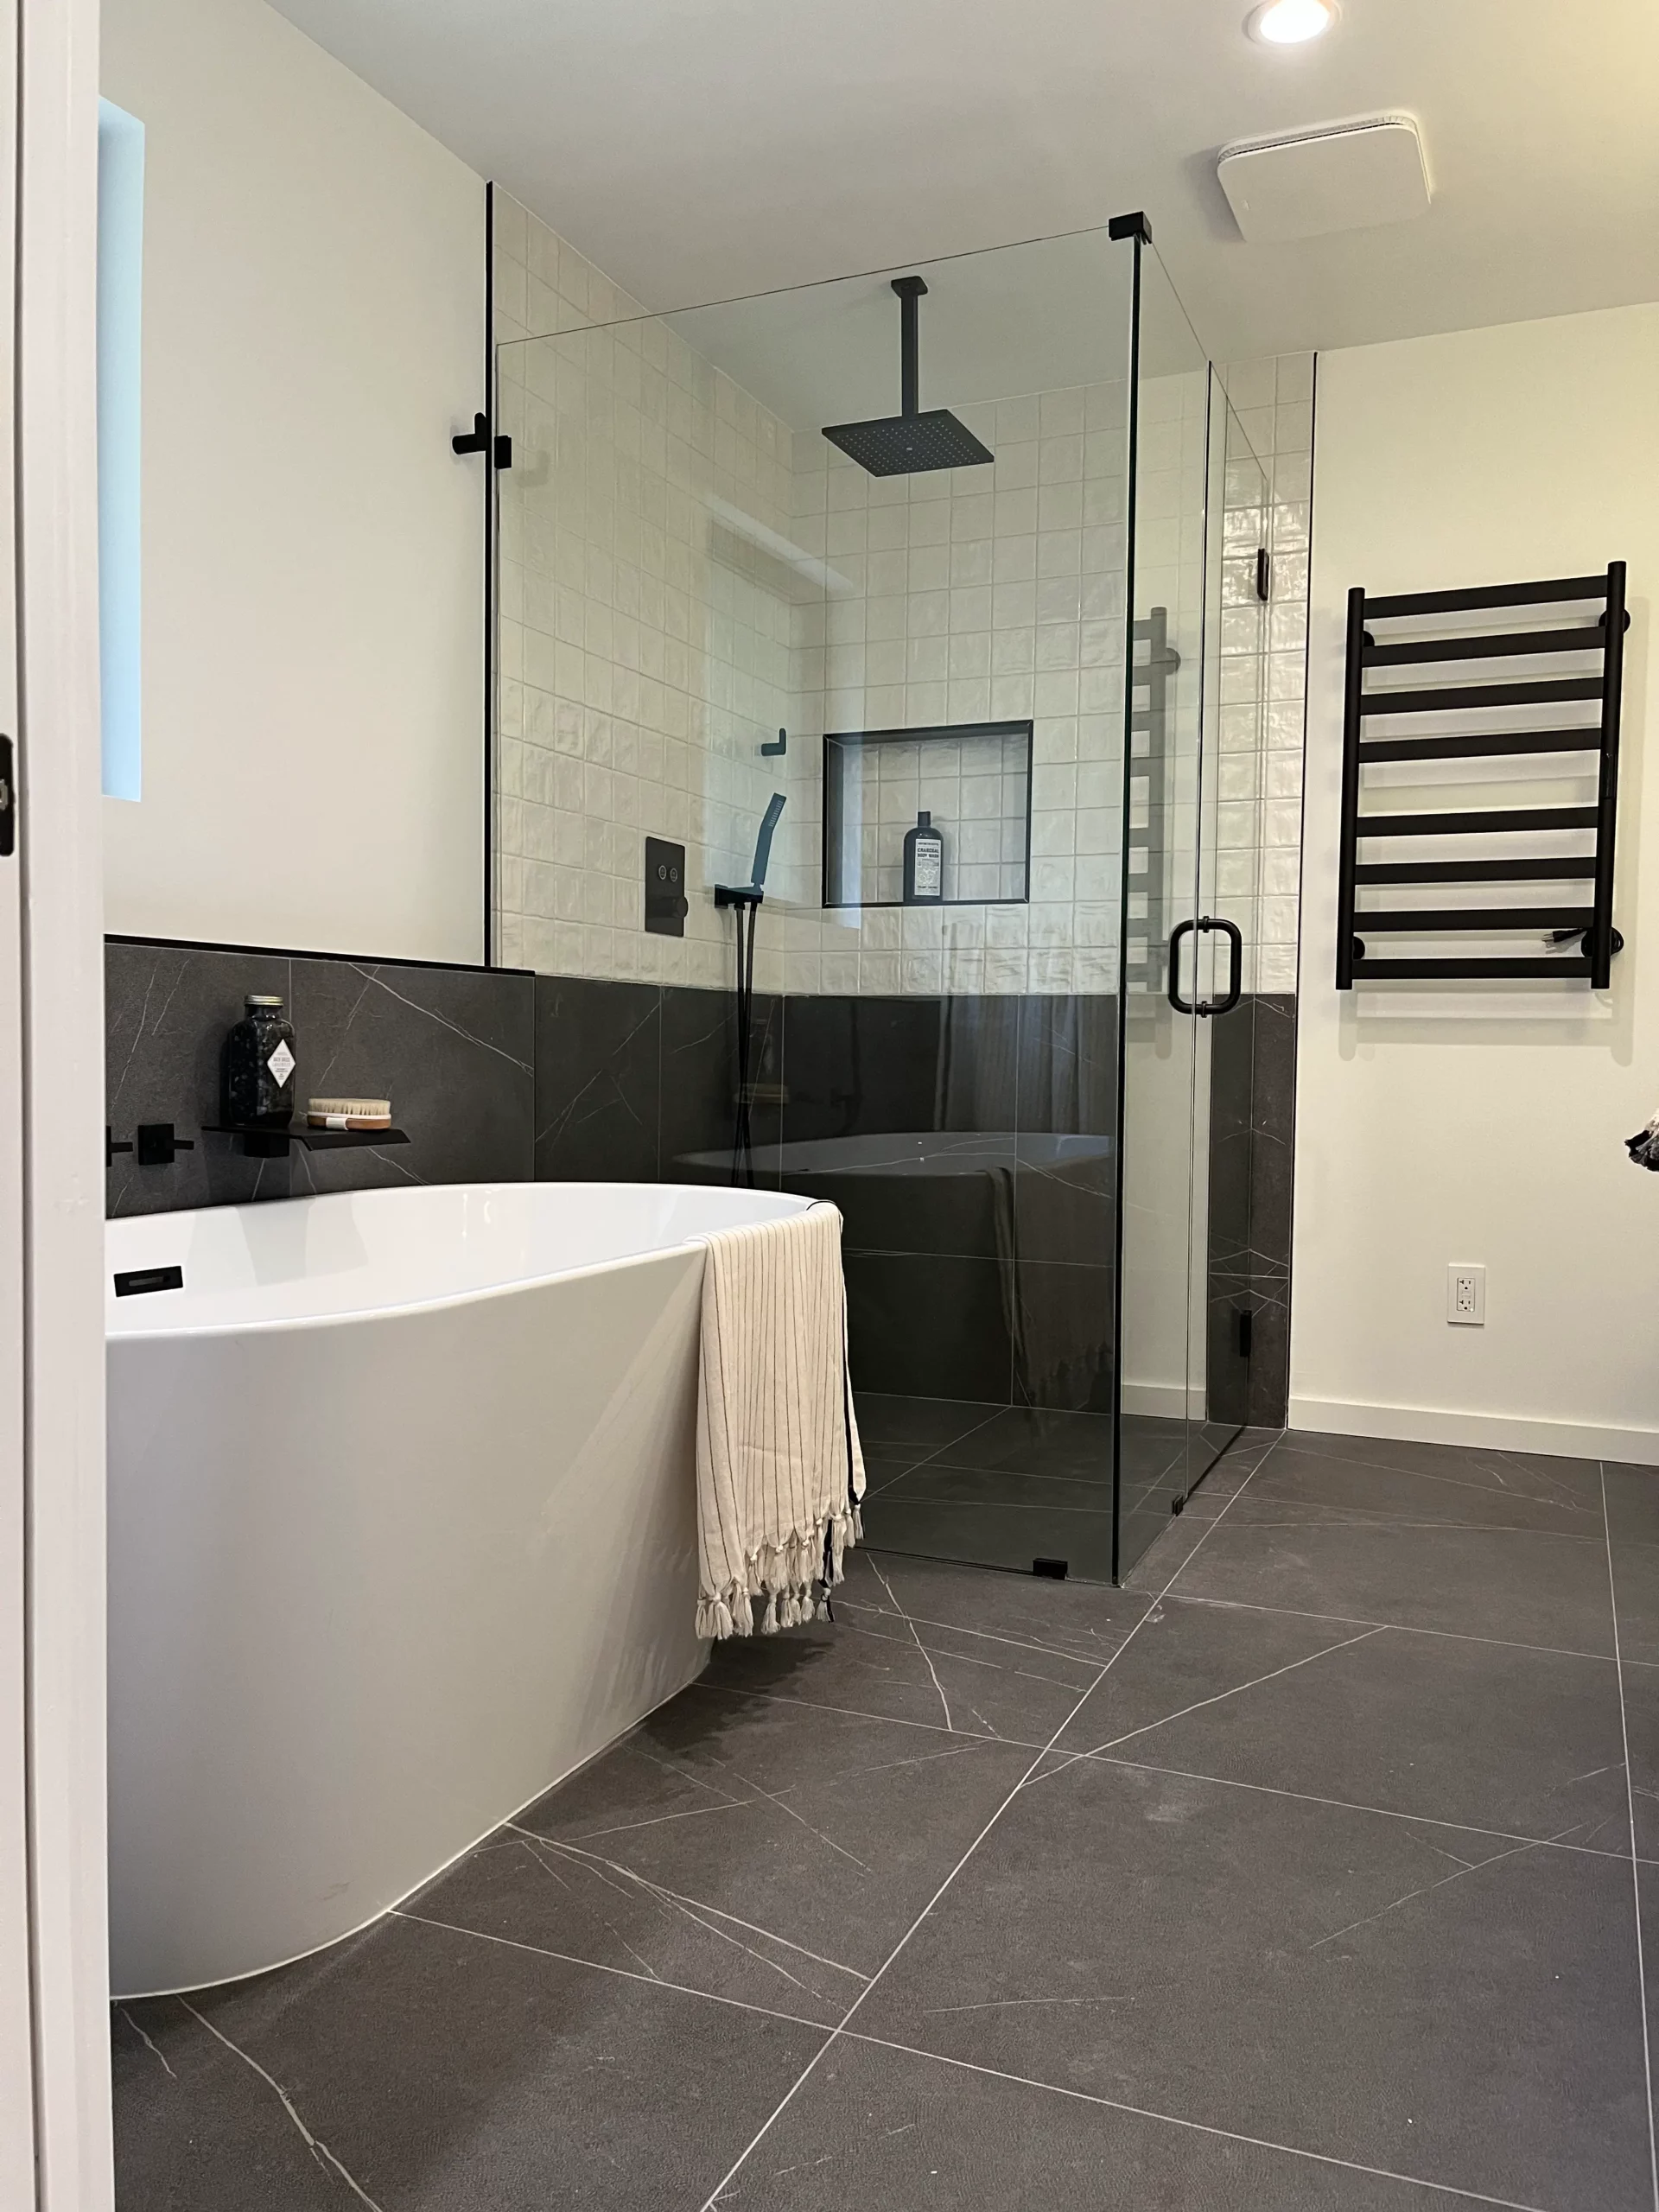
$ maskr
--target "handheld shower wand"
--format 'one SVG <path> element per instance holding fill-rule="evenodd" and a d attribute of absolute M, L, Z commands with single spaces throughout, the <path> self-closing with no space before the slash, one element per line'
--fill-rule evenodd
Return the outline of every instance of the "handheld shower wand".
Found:
<path fill-rule="evenodd" d="M 731 1172 L 732 1185 L 753 1188 L 751 1056 L 756 928 L 774 832 L 786 802 L 786 794 L 774 791 L 760 826 L 749 884 L 741 887 L 715 885 L 714 893 L 716 908 L 732 907 L 736 918 L 737 1058 L 734 1128 Z"/>

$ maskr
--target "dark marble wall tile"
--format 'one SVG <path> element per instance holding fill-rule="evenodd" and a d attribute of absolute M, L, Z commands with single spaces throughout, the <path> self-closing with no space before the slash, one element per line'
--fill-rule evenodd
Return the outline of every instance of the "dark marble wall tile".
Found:
<path fill-rule="evenodd" d="M 280 954 L 207 952 L 157 944 L 110 942 L 105 948 L 106 1121 L 117 1139 L 130 1141 L 137 1123 L 168 1121 L 195 1146 L 167 1167 L 139 1167 L 132 1153 L 116 1154 L 107 1177 L 106 1212 L 111 1216 L 245 1202 L 255 1197 L 289 1194 L 291 1162 L 248 1160 L 226 1140 L 203 1137 L 203 1125 L 220 1119 L 221 1051 L 226 1033 L 242 1016 L 247 993 L 275 994 L 292 1001 L 291 963 Z"/>
<path fill-rule="evenodd" d="M 820 1166 L 810 1166 L 821 1147 L 805 1147 L 785 1164 L 785 1187 L 836 1205 L 844 1217 L 843 1242 L 849 1249 L 997 1258 L 1012 1256 L 1012 1150 L 1009 1142 L 933 1133 L 916 1138 L 903 1135 L 827 1141 L 822 1149 L 828 1156 Z M 854 1166 L 833 1160 L 836 1143 L 856 1151 Z"/>
<path fill-rule="evenodd" d="M 139 1167 L 131 1154 L 118 1154 L 110 1171 L 106 1205 L 111 1215 L 237 1203 L 315 1191 L 423 1182 L 527 1179 L 531 1170 L 533 1091 L 531 978 L 524 975 L 114 941 L 105 946 L 106 1116 L 117 1138 L 130 1139 L 138 1122 L 168 1121 L 195 1146 L 168 1167 Z M 232 1139 L 204 1134 L 220 1116 L 220 1065 L 224 1039 L 251 991 L 280 994 L 296 1028 L 296 1100 L 334 1092 L 388 1096 L 410 1144 L 324 1154 L 294 1147 L 286 1160 L 248 1160 Z"/>
<path fill-rule="evenodd" d="M 1008 1003 L 1019 1006 L 1017 1126 L 1022 1131 L 1111 1136 L 1117 1127 L 1118 1002 L 1115 995 L 1093 994 L 1031 997 Z"/>
<path fill-rule="evenodd" d="M 938 1127 L 943 1001 L 935 998 L 890 999 L 830 996 L 790 998 L 785 1005 L 785 1056 L 789 1096 L 783 1119 L 785 1142 L 816 1141 L 879 1133 L 930 1131 Z"/>
<path fill-rule="evenodd" d="M 1248 997 L 1236 1013 L 1212 1025 L 1210 1140 L 1208 1395 L 1217 1417 L 1281 1427 L 1287 1416 L 1289 1267 L 1294 1144 L 1296 1000 L 1292 995 Z M 1248 1373 L 1237 1349 L 1237 1315 L 1243 1311 L 1252 1315 L 1252 1343 Z"/>
<path fill-rule="evenodd" d="M 662 994 L 658 985 L 541 976 L 534 979 L 536 1096 L 534 1171 L 537 1179 L 654 1181 L 659 1178 L 659 1109 L 661 1080 Z"/>
<path fill-rule="evenodd" d="M 1014 1402 L 1053 1411 L 1110 1413 L 1112 1398 L 1115 1273 L 1110 1266 L 1067 1265 L 1021 1260 L 1015 1279 Z"/>
<path fill-rule="evenodd" d="M 1118 1002 L 1114 995 L 1036 996 L 1019 1001 L 1018 1163 L 1015 1186 L 1016 1249 L 1019 1266 L 1055 1264 L 1112 1267 L 1116 1255 Z M 1109 1362 L 1109 1332 L 1099 1348 L 1102 1363 Z"/>
<path fill-rule="evenodd" d="M 659 1172 L 664 1180 L 729 1182 L 734 1134 L 739 1057 L 735 997 L 734 992 L 670 985 L 662 991 L 659 1128 Z M 779 1175 L 777 1152 L 785 1109 L 785 1008 L 778 995 L 756 993 L 749 1055 L 750 1114 L 755 1184 L 775 1188 Z"/>
<path fill-rule="evenodd" d="M 787 1090 L 784 1178 L 786 1186 L 835 1201 L 844 1213 L 849 1249 L 987 1257 L 1011 1255 L 1017 1000 L 982 997 L 899 998 L 790 998 L 785 1007 Z"/>
<path fill-rule="evenodd" d="M 1007 1404 L 1010 1400 L 1012 1354 L 1009 1269 L 993 1259 L 849 1252 L 846 1255 L 850 1362 L 855 1384 L 862 1391 Z"/>
<path fill-rule="evenodd" d="M 300 1053 L 301 1096 L 360 1095 L 391 1097 L 395 1124 L 410 1135 L 407 1147 L 297 1154 L 295 1166 L 303 1185 L 321 1192 L 378 1186 L 398 1179 L 439 1183 L 529 1179 L 532 1158 L 534 1097 L 533 981 L 524 974 L 295 958 L 291 1011 Z"/>

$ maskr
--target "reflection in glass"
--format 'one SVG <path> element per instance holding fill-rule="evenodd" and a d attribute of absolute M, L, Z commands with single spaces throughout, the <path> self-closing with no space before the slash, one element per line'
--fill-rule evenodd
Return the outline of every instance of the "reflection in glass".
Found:
<path fill-rule="evenodd" d="M 1167 1001 L 1165 947 L 1176 919 L 1195 913 L 1202 823 L 1210 369 L 1151 251 L 1095 232 L 658 316 L 607 300 L 603 321 L 548 296 L 550 331 L 499 348 L 499 413 L 516 462 L 500 479 L 494 864 L 499 955 L 561 979 L 558 1004 L 607 1037 L 660 1020 L 660 1176 L 724 1180 L 741 1086 L 754 1177 L 834 1201 L 843 1212 L 852 1363 L 872 1483 L 865 1522 L 874 1544 L 1029 1571 L 1039 1558 L 1102 1579 L 1127 1567 L 1199 1472 L 1205 1403 L 1205 1151 L 1196 1096 L 1208 1046 Z M 734 1049 L 732 923 L 712 889 L 744 880 L 758 823 L 774 791 L 785 796 L 757 934 L 755 1044 L 745 1072 Z M 639 858 L 645 834 L 685 845 L 684 938 L 643 930 Z M 943 899 L 906 902 L 902 845 L 925 809 L 944 839 Z"/>

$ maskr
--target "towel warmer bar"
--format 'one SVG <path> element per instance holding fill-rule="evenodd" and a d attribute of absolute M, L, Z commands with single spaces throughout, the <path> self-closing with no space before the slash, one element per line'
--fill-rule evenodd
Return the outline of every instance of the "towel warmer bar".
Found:
<path fill-rule="evenodd" d="M 1370 597 L 1358 587 L 1348 593 L 1336 983 L 1338 990 L 1371 981 L 1585 978 L 1595 991 L 1609 987 L 1611 959 L 1624 942 L 1611 924 L 1626 574 L 1624 563 L 1614 562 L 1604 575 L 1474 588 Z M 1595 753 L 1597 796 L 1594 804 L 1362 812 L 1362 773 L 1369 765 L 1466 760 L 1489 762 L 1546 753 Z M 1590 903 L 1360 907 L 1361 887 L 1575 883 L 1591 884 Z M 1446 858 L 1394 861 L 1360 855 L 1387 838 L 1478 837 L 1592 831 L 1592 852 L 1539 851 L 1511 858 L 1466 852 Z M 1541 931 L 1554 943 L 1582 938 L 1578 954 L 1485 952 L 1432 957 L 1378 957 L 1368 938 L 1414 933 L 1441 938 L 1510 931 Z M 1425 684 L 1367 686 L 1370 671 L 1510 660 L 1534 662 L 1557 654 L 1595 657 L 1589 672 Z M 1414 620 L 1554 606 L 1595 610 L 1556 625 L 1460 634 L 1413 629 Z M 1594 703 L 1597 718 L 1550 728 L 1511 728 L 1486 720 L 1491 712 Z M 1473 726 L 1405 735 L 1372 734 L 1372 727 L 1406 716 L 1466 720 Z M 1398 622 L 1408 626 L 1380 639 L 1370 625 Z"/>

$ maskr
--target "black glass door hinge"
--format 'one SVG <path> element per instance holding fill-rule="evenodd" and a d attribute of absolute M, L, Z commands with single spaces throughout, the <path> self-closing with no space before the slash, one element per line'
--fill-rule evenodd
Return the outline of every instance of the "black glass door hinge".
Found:
<path fill-rule="evenodd" d="M 8 736 L 0 735 L 0 857 L 10 857 L 16 851 L 16 827 L 17 806 L 16 786 L 13 741 Z"/>
<path fill-rule="evenodd" d="M 492 438 L 485 414 L 476 413 L 474 418 L 474 427 L 471 432 L 452 435 L 452 449 L 458 456 L 491 451 L 493 467 L 499 470 L 511 469 L 512 463 L 512 442 L 510 434 L 497 434 Z"/>
<path fill-rule="evenodd" d="M 1237 1350 L 1240 1357 L 1246 1359 L 1250 1357 L 1253 1348 L 1253 1313 L 1249 1311 L 1240 1311 L 1237 1314 Z"/>

